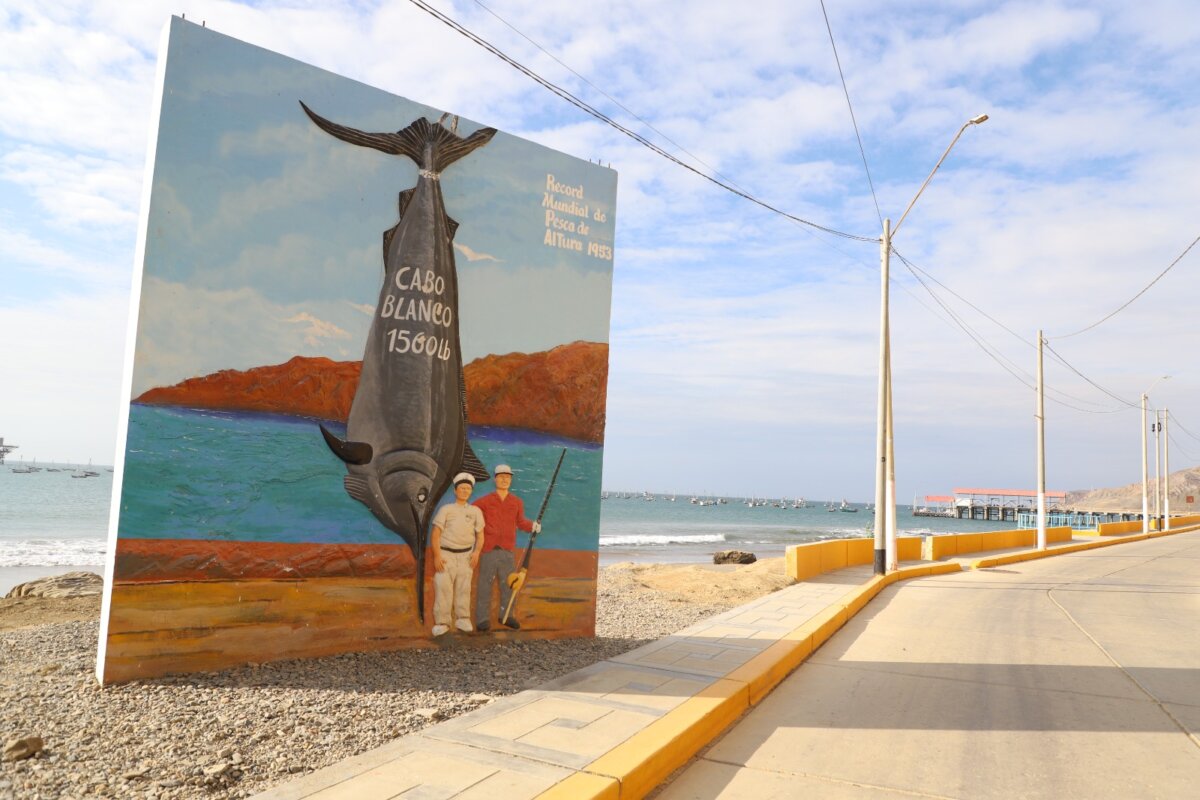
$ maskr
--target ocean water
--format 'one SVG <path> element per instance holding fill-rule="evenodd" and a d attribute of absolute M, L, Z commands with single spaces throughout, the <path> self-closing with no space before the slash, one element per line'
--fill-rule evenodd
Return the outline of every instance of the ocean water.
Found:
<path fill-rule="evenodd" d="M 855 512 L 827 511 L 825 502 L 807 501 L 806 508 L 778 508 L 773 505 L 746 506 L 744 498 L 729 497 L 723 505 L 693 505 L 687 496 L 656 495 L 652 502 L 637 494 L 629 499 L 611 492 L 601 503 L 600 555 L 602 564 L 620 561 L 676 562 L 707 562 L 716 550 L 736 549 L 754 552 L 759 558 L 782 556 L 789 545 L 829 539 L 873 536 L 874 514 L 861 504 L 851 504 Z M 897 533 L 904 536 L 1012 529 L 1015 524 L 930 517 L 913 517 L 911 506 L 897 506 Z"/>
<path fill-rule="evenodd" d="M 396 543 L 399 539 L 342 490 L 343 467 L 329 453 L 311 420 L 283 416 L 133 406 L 120 523 L 121 536 L 292 542 Z M 658 494 L 653 502 L 611 494 L 599 500 L 603 449 L 580 442 L 518 431 L 482 427 L 470 429 L 470 441 L 485 464 L 510 463 L 518 473 L 514 491 L 525 499 L 527 516 L 535 517 L 561 448 L 568 448 L 538 543 L 555 549 L 598 550 L 602 565 L 619 561 L 704 562 L 718 549 L 743 549 L 762 557 L 781 556 L 788 545 L 823 539 L 869 535 L 874 515 L 859 504 L 857 513 L 827 512 L 823 503 L 810 501 L 808 508 L 747 507 L 738 497 L 716 506 L 693 505 L 682 495 L 673 502 Z M 113 475 L 100 466 L 98 478 L 72 479 L 70 471 L 12 474 L 12 460 L 0 470 L 0 567 L 70 567 L 103 564 Z M 912 516 L 910 507 L 901 506 L 896 520 L 902 535 L 1007 529 L 1013 524 Z"/>
<path fill-rule="evenodd" d="M 103 563 L 113 474 L 103 466 L 92 467 L 99 477 L 71 478 L 80 465 L 39 462 L 42 471 L 30 474 L 11 472 L 22 463 L 10 455 L 0 470 L 0 567 L 28 565 L 61 566 L 87 566 Z"/>

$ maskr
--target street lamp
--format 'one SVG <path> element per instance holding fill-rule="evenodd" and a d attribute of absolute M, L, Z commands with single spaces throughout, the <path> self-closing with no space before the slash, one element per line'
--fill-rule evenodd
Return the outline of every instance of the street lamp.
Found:
<path fill-rule="evenodd" d="M 1147 416 L 1147 398 L 1150 391 L 1161 381 L 1170 379 L 1171 375 L 1163 375 L 1158 378 L 1141 394 L 1142 466 L 1142 533 L 1149 533 L 1149 520 L 1148 467 Z"/>
<path fill-rule="evenodd" d="M 875 511 L 874 520 L 874 572 L 881 575 L 897 567 L 895 535 L 895 480 L 894 459 L 891 445 L 891 389 L 889 307 L 890 254 L 893 237 L 962 134 L 968 127 L 986 122 L 988 114 L 982 114 L 968 120 L 959 130 L 899 219 L 894 229 L 890 226 L 890 219 L 883 219 L 881 242 L 881 290 L 879 371 L 877 405 L 877 431 Z"/>

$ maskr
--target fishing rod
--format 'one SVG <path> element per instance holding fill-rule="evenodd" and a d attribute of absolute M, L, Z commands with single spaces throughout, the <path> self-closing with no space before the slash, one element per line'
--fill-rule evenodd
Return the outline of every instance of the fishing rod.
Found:
<path fill-rule="evenodd" d="M 540 529 L 540 524 L 544 515 L 555 486 L 558 475 L 566 453 L 566 448 L 563 448 L 552 476 L 536 520 L 536 530 L 532 533 L 524 554 L 519 571 L 509 574 L 507 582 L 511 590 L 510 599 L 500 623 L 507 623 L 517 595 L 525 582 L 533 548 Z"/>

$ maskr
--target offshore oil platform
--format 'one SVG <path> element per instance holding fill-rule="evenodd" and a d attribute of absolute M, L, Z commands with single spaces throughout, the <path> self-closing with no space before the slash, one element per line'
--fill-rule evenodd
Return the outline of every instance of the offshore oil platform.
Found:
<path fill-rule="evenodd" d="M 0 465 L 3 465 L 5 461 L 5 456 L 13 450 L 18 449 L 18 445 L 5 444 L 3 437 L 0 437 Z"/>

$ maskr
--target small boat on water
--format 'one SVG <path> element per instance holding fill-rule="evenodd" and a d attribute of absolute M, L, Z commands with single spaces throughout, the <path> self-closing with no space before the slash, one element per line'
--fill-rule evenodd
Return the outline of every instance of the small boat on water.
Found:
<path fill-rule="evenodd" d="M 71 478 L 80 478 L 99 477 L 99 473 L 91 469 L 91 459 L 89 461 L 86 469 L 81 468 L 71 474 Z"/>
<path fill-rule="evenodd" d="M 840 506 L 838 510 L 842 512 L 856 513 L 860 510 L 858 508 L 851 505 L 844 499 L 843 499 Z"/>

